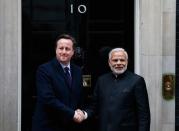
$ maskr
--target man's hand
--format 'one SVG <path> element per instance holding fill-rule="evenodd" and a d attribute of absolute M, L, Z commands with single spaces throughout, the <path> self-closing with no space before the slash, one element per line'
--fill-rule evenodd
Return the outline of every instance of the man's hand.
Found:
<path fill-rule="evenodd" d="M 78 109 L 74 111 L 76 112 L 75 113 L 73 119 L 75 122 L 80 123 L 84 120 L 85 120 L 85 115 L 82 110 Z"/>

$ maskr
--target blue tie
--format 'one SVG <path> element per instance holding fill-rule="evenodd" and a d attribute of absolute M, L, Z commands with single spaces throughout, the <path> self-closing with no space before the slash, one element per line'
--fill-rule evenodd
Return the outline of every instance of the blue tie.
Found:
<path fill-rule="evenodd" d="M 65 72 L 65 76 L 66 75 L 69 86 L 71 87 L 71 84 L 72 80 L 71 76 L 69 72 L 69 68 L 67 67 L 64 68 Z"/>

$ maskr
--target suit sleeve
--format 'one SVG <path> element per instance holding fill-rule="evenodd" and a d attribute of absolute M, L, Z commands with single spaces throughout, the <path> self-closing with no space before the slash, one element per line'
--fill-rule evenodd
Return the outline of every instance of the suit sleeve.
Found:
<path fill-rule="evenodd" d="M 85 111 L 87 112 L 88 116 L 88 117 L 92 117 L 93 116 L 97 113 L 98 104 L 99 98 L 98 100 L 99 95 L 98 92 L 99 94 L 99 78 L 95 86 L 92 97 L 90 103 L 88 107 Z"/>
<path fill-rule="evenodd" d="M 135 94 L 137 106 L 139 127 L 139 131 L 150 131 L 150 113 L 149 104 L 148 95 L 145 82 L 143 78 L 141 77 L 137 82 L 135 90 Z"/>
<path fill-rule="evenodd" d="M 73 110 L 65 105 L 58 99 L 56 97 L 53 90 L 52 85 L 50 78 L 46 69 L 42 67 L 39 67 L 38 71 L 37 69 L 36 79 L 37 93 L 38 101 L 45 105 L 45 106 L 50 108 L 58 112 L 60 113 L 58 114 L 63 114 L 66 118 L 71 119 L 73 118 L 74 114 L 74 110 Z"/>

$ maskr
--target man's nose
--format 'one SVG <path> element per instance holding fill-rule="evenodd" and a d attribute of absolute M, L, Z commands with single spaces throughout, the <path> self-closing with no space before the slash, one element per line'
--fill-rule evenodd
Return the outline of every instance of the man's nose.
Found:
<path fill-rule="evenodd" d="M 120 59 L 118 59 L 116 63 L 119 64 L 121 63 Z"/>
<path fill-rule="evenodd" d="M 66 51 L 65 47 L 62 51 L 64 54 Z"/>

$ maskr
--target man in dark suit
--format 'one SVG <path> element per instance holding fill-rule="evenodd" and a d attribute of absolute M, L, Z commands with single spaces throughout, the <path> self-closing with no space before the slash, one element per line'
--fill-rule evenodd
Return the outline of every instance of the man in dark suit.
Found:
<path fill-rule="evenodd" d="M 83 99 L 82 96 L 82 73 L 80 67 L 77 66 L 71 63 L 70 61 L 74 53 L 75 40 L 72 36 L 65 34 L 59 36 L 56 42 L 56 57 L 47 63 L 40 65 L 37 71 L 36 79 L 37 93 L 37 100 L 36 107 L 33 118 L 32 131 L 70 131 L 79 130 L 79 126 L 78 121 L 80 121 L 80 116 L 81 114 L 74 110 L 81 108 Z"/>
<path fill-rule="evenodd" d="M 116 48 L 111 50 L 109 54 L 109 58 L 108 62 L 112 72 L 103 75 L 98 78 L 94 92 L 92 103 L 88 110 L 85 110 L 89 118 L 96 112 L 98 113 L 99 123 L 99 127 L 100 131 L 150 131 L 150 113 L 148 97 L 145 81 L 142 77 L 127 70 L 128 60 L 128 54 L 124 49 L 120 48 Z M 82 118 L 85 119 L 85 117 Z"/>

